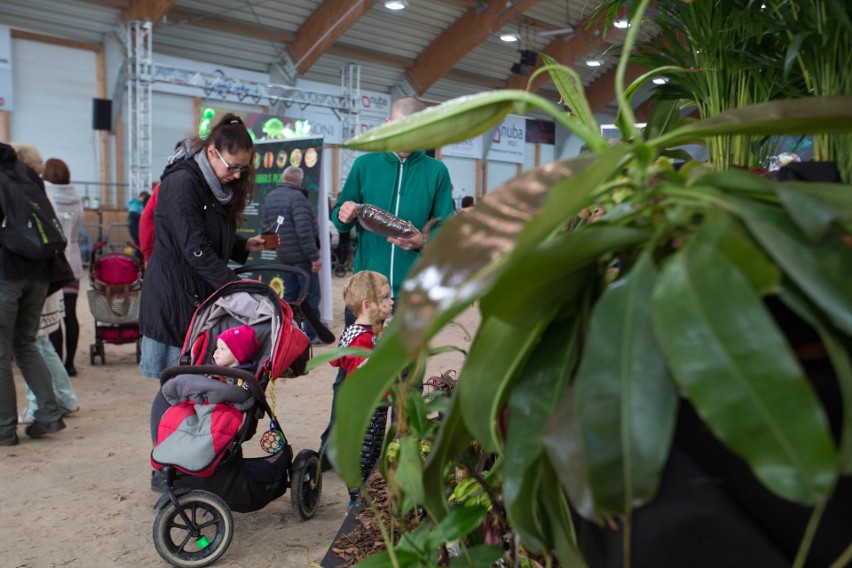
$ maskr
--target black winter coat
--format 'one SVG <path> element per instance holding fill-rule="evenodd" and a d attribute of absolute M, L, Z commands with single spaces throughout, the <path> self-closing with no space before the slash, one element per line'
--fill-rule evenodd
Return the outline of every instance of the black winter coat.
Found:
<path fill-rule="evenodd" d="M 267 194 L 264 203 L 262 217 L 262 225 L 276 227 L 276 220 L 279 215 L 285 217 L 277 231 L 280 237 L 280 245 L 277 252 L 277 259 L 284 264 L 290 264 L 302 262 L 312 262 L 320 258 L 318 245 L 319 241 L 319 234 L 317 222 L 312 206 L 299 187 L 286 183 L 281 183 L 273 190 Z"/>
<path fill-rule="evenodd" d="M 229 220 L 223 206 L 216 200 L 195 161 L 190 158 L 181 160 L 167 167 L 162 176 L 154 218 L 154 249 L 146 270 L 142 291 L 139 325 L 141 334 L 165 344 L 181 347 L 195 308 L 219 287 L 239 277 L 226 265 L 229 259 L 242 264 L 247 259 L 246 238 L 237 236 L 235 223 Z"/>

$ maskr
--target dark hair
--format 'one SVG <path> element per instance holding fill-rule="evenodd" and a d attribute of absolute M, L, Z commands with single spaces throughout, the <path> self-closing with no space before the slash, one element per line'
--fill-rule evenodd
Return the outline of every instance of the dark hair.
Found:
<path fill-rule="evenodd" d="M 225 208 L 229 218 L 239 224 L 244 219 L 242 213 L 251 199 L 255 181 L 254 152 L 254 143 L 242 119 L 235 114 L 229 113 L 223 116 L 210 132 L 206 140 L 195 139 L 193 146 L 204 150 L 207 145 L 212 145 L 220 152 L 224 151 L 232 154 L 247 150 L 251 152 L 251 157 L 248 170 L 240 175 L 239 179 L 230 182 L 229 187 L 234 191 L 234 197 Z"/>
<path fill-rule="evenodd" d="M 474 202 L 474 197 L 470 196 L 464 196 L 461 201 L 461 206 L 462 208 L 469 207 L 473 206 Z"/>
<path fill-rule="evenodd" d="M 43 180 L 54 184 L 65 185 L 70 184 L 70 172 L 66 163 L 60 159 L 51 158 L 46 161 L 42 176 Z"/>

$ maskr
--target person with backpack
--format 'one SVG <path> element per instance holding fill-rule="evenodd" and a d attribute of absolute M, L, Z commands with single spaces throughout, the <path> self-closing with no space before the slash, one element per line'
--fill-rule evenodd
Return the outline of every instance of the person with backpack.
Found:
<path fill-rule="evenodd" d="M 13 356 L 25 381 L 35 395 L 39 407 L 34 416 L 35 422 L 26 426 L 25 433 L 35 439 L 64 429 L 63 413 L 54 395 L 50 373 L 37 347 L 36 336 L 45 299 L 75 277 L 64 255 L 65 238 L 39 175 L 20 160 L 13 146 L 0 143 L 0 446 L 12 446 L 18 443 L 17 428 L 18 418 L 16 394 L 12 368 Z"/>

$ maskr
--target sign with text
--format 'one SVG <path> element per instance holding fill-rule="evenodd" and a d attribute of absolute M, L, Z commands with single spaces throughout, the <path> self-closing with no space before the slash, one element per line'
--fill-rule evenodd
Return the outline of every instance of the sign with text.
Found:
<path fill-rule="evenodd" d="M 154 67 L 155 76 L 152 85 L 154 91 L 177 94 L 195 97 L 200 93 L 195 72 L 215 76 L 216 80 L 204 80 L 202 90 L 204 98 L 251 104 L 267 104 L 260 89 L 257 84 L 269 84 L 270 78 L 269 74 L 161 55 L 157 55 L 157 63 Z"/>
<path fill-rule="evenodd" d="M 467 158 L 478 159 L 482 159 L 482 152 L 483 148 L 481 135 L 476 137 L 462 142 L 441 147 L 441 156 L 447 156 Z"/>
<path fill-rule="evenodd" d="M 526 118 L 509 114 L 496 129 L 487 158 L 489 160 L 516 163 L 524 163 L 526 131 Z"/>

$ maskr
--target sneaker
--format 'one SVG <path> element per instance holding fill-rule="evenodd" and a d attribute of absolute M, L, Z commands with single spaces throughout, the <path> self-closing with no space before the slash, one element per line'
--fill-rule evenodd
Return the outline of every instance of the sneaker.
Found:
<path fill-rule="evenodd" d="M 26 406 L 24 410 L 22 410 L 18 418 L 18 423 L 25 425 L 31 424 L 35 422 L 34 412 L 30 406 Z"/>
<path fill-rule="evenodd" d="M 77 371 L 74 366 L 69 366 L 71 367 L 66 366 L 66 371 L 69 377 L 74 377 L 78 375 Z"/>
<path fill-rule="evenodd" d="M 46 424 L 35 422 L 26 427 L 25 432 L 30 438 L 39 438 L 49 433 L 54 433 L 66 428 L 64 421 L 60 418 Z"/>
<path fill-rule="evenodd" d="M 19 442 L 16 432 L 12 431 L 5 435 L 0 435 L 0 446 L 13 446 L 18 444 Z"/>

